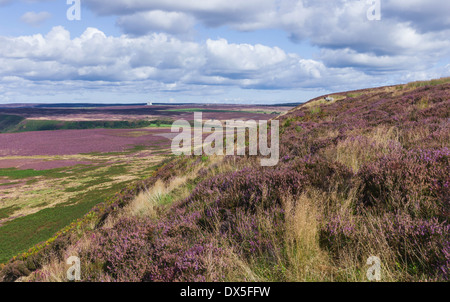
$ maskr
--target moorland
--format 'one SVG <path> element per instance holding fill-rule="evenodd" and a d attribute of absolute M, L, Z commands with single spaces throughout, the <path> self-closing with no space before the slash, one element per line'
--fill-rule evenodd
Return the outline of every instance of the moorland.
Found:
<path fill-rule="evenodd" d="M 142 163 L 137 164 L 136 178 L 127 183 L 119 178 L 134 165 L 120 162 L 121 167 L 111 166 L 108 162 L 123 159 L 109 154 L 88 179 L 81 165 L 67 171 L 25 170 L 11 168 L 0 170 L 7 188 L 13 183 L 34 182 L 44 179 L 66 179 L 65 187 L 77 193 L 90 182 L 98 187 L 97 178 L 115 182 L 115 188 L 94 187 L 88 194 L 99 196 L 105 192 L 105 201 L 89 197 L 80 205 L 81 196 L 56 206 L 41 205 L 46 209 L 5 222 L 0 228 L 1 240 L 11 246 L 23 233 L 24 228 L 37 220 L 42 221 L 42 227 L 32 228 L 38 231 L 70 207 L 83 207 L 78 219 L 52 227 L 46 234 L 52 237 L 29 248 L 2 253 L 2 261 L 16 254 L 0 267 L 0 278 L 4 281 L 66 281 L 67 257 L 76 256 L 81 260 L 81 281 L 367 281 L 367 260 L 374 256 L 381 259 L 381 281 L 445 281 L 449 279 L 450 256 L 449 224 L 450 140 L 450 77 L 442 79 L 338 93 L 316 98 L 273 117 L 280 122 L 280 163 L 273 167 L 261 167 L 256 156 L 194 156 L 166 157 L 144 172 Z M 11 202 L 2 212 L 6 220 L 22 211 Z M 28 211 L 46 199 L 38 196 L 27 203 Z M 116 193 L 106 198 L 105 190 Z M 100 161 L 104 155 L 94 154 Z"/>
<path fill-rule="evenodd" d="M 0 263 L 5 262 L 14 256 L 26 251 L 38 243 L 47 241 L 60 230 L 89 212 L 96 205 L 105 201 L 123 188 L 137 180 L 148 178 L 159 165 L 170 156 L 170 127 L 175 119 L 193 120 L 193 111 L 201 111 L 206 118 L 223 120 L 231 118 L 248 119 L 268 119 L 292 107 L 205 105 L 156 105 L 152 106 L 134 105 L 121 106 L 115 105 L 104 106 L 61 104 L 57 106 L 49 105 L 26 104 L 0 108 Z"/>

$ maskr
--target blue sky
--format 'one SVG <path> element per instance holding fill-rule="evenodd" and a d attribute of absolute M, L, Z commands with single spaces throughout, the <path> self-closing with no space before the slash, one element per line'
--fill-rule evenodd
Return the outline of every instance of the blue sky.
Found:
<path fill-rule="evenodd" d="M 338 0 L 334 1 L 316 0 L 194 0 L 117 0 L 113 1 L 81 0 L 81 20 L 68 21 L 66 13 L 71 6 L 64 0 L 0 0 L 0 103 L 50 102 L 93 102 L 110 103 L 147 102 L 268 103 L 301 102 L 316 96 L 333 92 L 450 76 L 450 1 L 444 0 Z M 367 12 L 379 14 L 381 20 L 369 20 Z"/>

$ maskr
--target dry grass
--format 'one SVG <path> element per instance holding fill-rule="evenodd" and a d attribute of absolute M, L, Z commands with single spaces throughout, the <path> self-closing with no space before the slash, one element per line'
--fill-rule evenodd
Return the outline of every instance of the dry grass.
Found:
<path fill-rule="evenodd" d="M 370 132 L 360 135 L 361 139 L 359 140 L 351 138 L 341 141 L 334 147 L 326 152 L 325 156 L 330 159 L 337 161 L 352 169 L 352 171 L 356 173 L 361 167 L 363 165 L 383 155 L 385 155 L 392 151 L 392 147 L 399 143 L 401 135 L 396 127 L 378 126 Z"/>
<path fill-rule="evenodd" d="M 399 131 L 397 127 L 388 127 L 384 125 L 382 125 L 375 128 L 370 132 L 369 132 L 367 136 L 372 139 L 376 141 L 376 142 L 385 146 L 386 146 L 392 141 L 399 141 Z"/>
<path fill-rule="evenodd" d="M 20 281 L 25 282 L 68 282 L 66 272 L 70 266 L 61 261 L 55 256 L 50 259 L 51 260 L 38 271 L 33 272 L 30 276 L 22 278 Z"/>
<path fill-rule="evenodd" d="M 427 125 L 420 125 L 422 126 L 418 127 L 403 132 L 401 137 L 400 140 L 403 146 L 409 147 L 414 145 L 418 142 L 420 142 L 430 136 L 432 132 L 429 126 Z M 448 142 L 443 142 L 443 146 L 448 145 Z"/>
<path fill-rule="evenodd" d="M 321 249 L 319 242 L 320 218 L 323 211 L 321 199 L 325 197 L 317 192 L 313 191 L 308 194 L 303 194 L 296 200 L 289 198 L 285 199 L 286 227 L 285 242 L 287 254 L 287 279 L 290 281 L 307 281 L 328 280 L 330 274 L 329 267 L 330 267 L 327 253 Z"/>
<path fill-rule="evenodd" d="M 279 265 L 285 268 L 284 274 L 287 281 L 295 282 L 316 281 L 327 281 L 364 282 L 368 281 L 366 274 L 369 267 L 366 262 L 370 256 L 378 256 L 381 260 L 381 273 L 382 281 L 394 281 L 405 280 L 407 273 L 405 268 L 396 267 L 396 254 L 389 246 L 384 236 L 376 231 L 379 224 L 378 217 L 367 213 L 359 216 L 354 214 L 353 207 L 357 200 L 357 188 L 351 190 L 346 197 L 342 197 L 335 191 L 324 193 L 311 188 L 306 190 L 299 198 L 295 199 L 291 197 L 286 198 L 284 202 L 286 217 L 286 229 L 284 241 L 285 255 L 279 258 Z M 344 248 L 339 251 L 339 256 L 334 258 L 330 252 L 323 249 L 320 244 L 320 231 L 322 224 L 326 222 L 326 218 L 333 214 L 337 214 L 346 221 L 350 221 L 359 226 L 357 235 L 356 244 L 352 249 Z"/>
<path fill-rule="evenodd" d="M 124 210 L 124 216 L 144 216 L 152 218 L 157 218 L 158 216 L 157 209 L 158 205 L 164 195 L 168 194 L 169 190 L 161 180 L 158 180 L 152 188 L 146 191 L 141 193 L 135 198 L 133 202 L 128 205 Z"/>
<path fill-rule="evenodd" d="M 27 277 L 23 277 L 18 281 L 27 282 L 67 282 L 67 270 L 73 265 L 65 263 L 67 259 L 73 256 L 79 257 L 83 252 L 89 251 L 92 247 L 92 243 L 91 239 L 86 232 L 76 243 L 69 246 L 64 252 L 63 259 L 54 254 L 50 254 L 44 261 L 43 259 L 42 267 L 38 270 L 32 273 Z"/>
<path fill-rule="evenodd" d="M 112 228 L 121 217 L 148 217 L 153 219 L 157 219 L 161 213 L 163 206 L 170 204 L 175 201 L 184 199 L 190 194 L 190 190 L 186 185 L 188 181 L 195 179 L 198 175 L 199 170 L 205 165 L 200 165 L 190 172 L 182 176 L 178 176 L 171 178 L 170 182 L 166 183 L 158 179 L 155 184 L 150 188 L 141 193 L 117 215 L 108 217 L 104 225 L 105 228 Z M 231 165 L 223 163 L 224 156 L 212 156 L 208 158 L 208 165 L 217 165 L 217 172 L 224 171 L 229 171 Z"/>
<path fill-rule="evenodd" d="M 324 210 L 324 204 L 325 195 L 315 190 L 309 190 L 296 199 L 289 196 L 284 199 L 285 227 L 284 238 L 278 238 L 271 217 L 267 217 L 264 212 L 258 213 L 258 225 L 260 230 L 274 246 L 278 247 L 270 257 L 257 251 L 251 259 L 244 259 L 238 255 L 242 254 L 234 250 L 237 249 L 227 242 L 222 242 L 221 246 L 225 247 L 227 253 L 223 261 L 228 269 L 222 272 L 226 280 L 235 281 L 255 281 L 259 282 L 270 281 L 280 281 L 299 282 L 332 280 L 333 273 L 328 253 L 320 247 L 319 236 L 322 215 Z M 218 270 L 217 264 L 212 262 L 211 271 Z"/>
<path fill-rule="evenodd" d="M 310 102 L 305 103 L 303 106 L 304 107 L 309 108 L 318 106 L 324 104 L 332 104 L 338 101 L 342 100 L 346 98 L 346 96 L 338 95 L 328 95 L 334 99 L 332 101 L 328 101 L 325 99 L 326 97 Z"/>

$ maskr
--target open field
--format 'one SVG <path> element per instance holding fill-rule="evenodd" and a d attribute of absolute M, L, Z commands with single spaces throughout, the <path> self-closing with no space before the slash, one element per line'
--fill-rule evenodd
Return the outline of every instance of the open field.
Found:
<path fill-rule="evenodd" d="M 105 149 L 73 149 L 63 141 L 59 140 L 48 144 L 47 149 L 40 149 L 40 144 L 34 145 L 32 140 L 27 143 L 28 149 L 18 149 L 19 156 L 0 156 L 0 261 L 4 262 L 19 252 L 24 251 L 33 245 L 48 239 L 55 233 L 75 219 L 80 218 L 96 204 L 103 201 L 131 182 L 148 176 L 154 168 L 163 158 L 167 145 L 158 145 L 158 141 L 153 140 L 151 147 L 136 146 L 132 147 L 133 141 L 127 140 L 128 136 L 119 136 L 124 140 L 123 145 L 110 145 Z M 82 151 L 90 152 L 94 150 L 98 153 L 82 154 L 76 154 Z M 116 150 L 122 150 L 126 145 L 129 149 L 124 151 L 114 152 Z M 81 146 L 85 145 L 88 141 L 80 141 Z M 37 151 L 38 155 L 33 155 L 33 150 Z M 42 134 L 29 132 L 26 134 Z M 94 137 L 90 136 L 90 142 Z"/>

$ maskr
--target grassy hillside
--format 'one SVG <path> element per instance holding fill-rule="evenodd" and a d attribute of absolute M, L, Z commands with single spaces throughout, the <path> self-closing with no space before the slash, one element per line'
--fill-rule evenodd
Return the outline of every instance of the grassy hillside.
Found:
<path fill-rule="evenodd" d="M 64 281 L 66 272 L 65 258 L 75 255 L 81 257 L 83 281 L 366 281 L 367 259 L 374 255 L 381 259 L 381 277 L 383 281 L 448 280 L 450 261 L 449 219 L 450 173 L 450 79 L 333 94 L 332 102 L 319 97 L 279 117 L 281 126 L 280 163 L 274 167 L 261 167 L 256 157 L 180 157 L 167 162 L 148 179 L 124 189 L 107 203 L 100 205 L 49 241 L 14 259 L 0 270 L 3 280 L 13 280 L 21 276 L 30 281 Z"/>
<path fill-rule="evenodd" d="M 21 123 L 24 119 L 23 117 L 14 115 L 0 115 L 0 133 L 3 132 L 7 132 L 14 128 Z"/>

